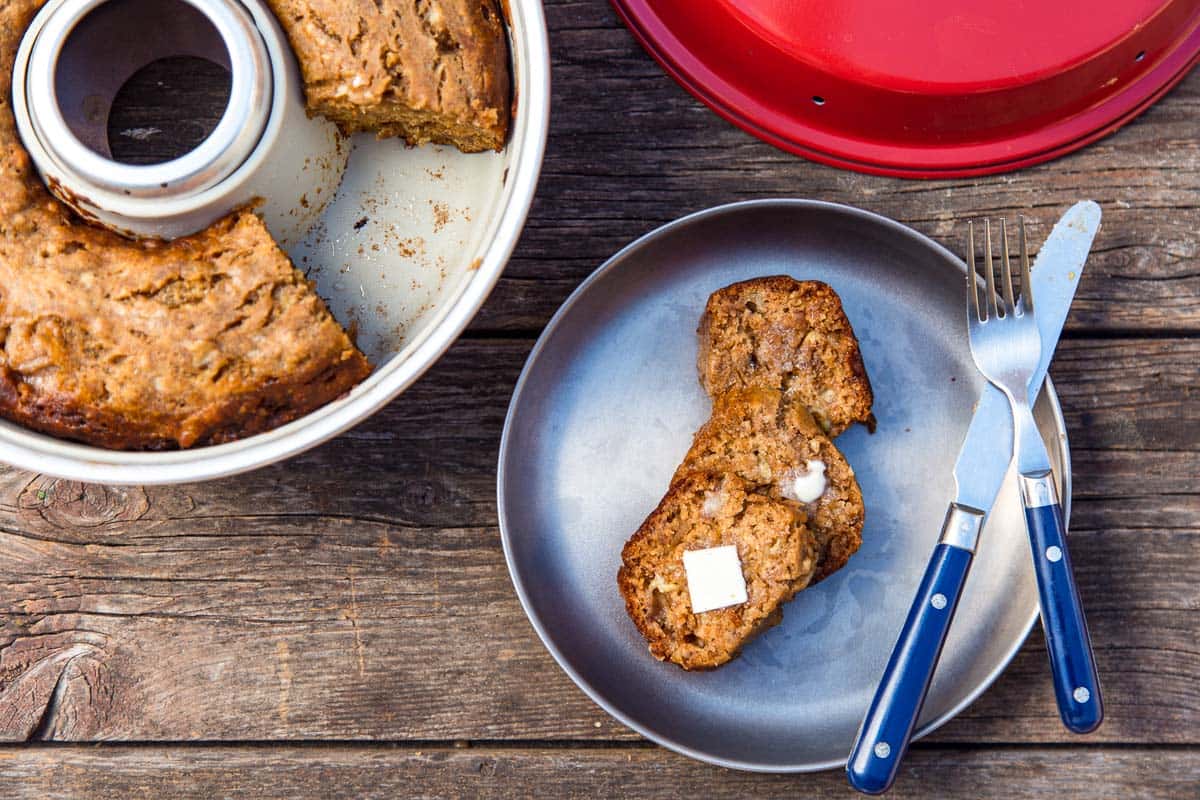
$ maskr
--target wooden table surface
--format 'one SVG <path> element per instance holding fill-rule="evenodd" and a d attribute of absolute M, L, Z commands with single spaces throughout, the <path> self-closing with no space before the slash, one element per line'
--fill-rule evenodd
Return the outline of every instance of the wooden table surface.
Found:
<path fill-rule="evenodd" d="M 354 431 L 302 457 L 243 477 L 172 488 L 105 488 L 0 468 L 0 797 L 328 797 L 461 796 L 850 797 L 841 771 L 794 777 L 742 774 L 696 763 L 647 743 L 599 710 L 555 665 L 522 613 L 505 568 L 496 523 L 494 473 L 501 427 L 513 383 L 542 326 L 575 286 L 618 248 L 662 223 L 711 205 L 757 197 L 807 197 L 853 204 L 893 217 L 957 249 L 961 219 L 978 214 L 1031 214 L 1041 235 L 1069 204 L 1084 197 L 1100 201 L 1106 217 L 1052 371 L 1064 407 L 1074 458 L 1073 554 L 1105 689 L 1107 720 L 1098 733 L 1082 738 L 1066 733 L 1056 716 L 1040 632 L 1036 631 L 1000 680 L 959 717 L 913 748 L 893 797 L 1196 797 L 1200 792 L 1200 141 L 1200 71 L 1133 124 L 1077 154 L 1018 173 L 964 181 L 907 182 L 831 170 L 787 155 L 723 123 L 666 77 L 620 25 L 604 0 L 551 0 L 547 5 L 554 61 L 554 116 L 541 187 L 520 246 L 498 288 L 468 333 L 414 388 Z"/>

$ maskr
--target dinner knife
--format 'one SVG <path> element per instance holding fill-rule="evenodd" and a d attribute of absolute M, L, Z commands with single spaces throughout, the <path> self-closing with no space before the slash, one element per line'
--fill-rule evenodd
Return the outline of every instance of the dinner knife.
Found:
<path fill-rule="evenodd" d="M 985 384 L 955 466 L 956 494 L 948 509 L 939 538 L 850 755 L 846 768 L 850 785 L 864 793 L 877 794 L 887 790 L 893 782 L 912 735 L 964 585 L 981 530 L 1010 467 L 1011 458 L 997 458 L 997 450 L 1013 442 L 1013 421 L 1007 400 L 1001 391 L 989 383 Z M 1042 342 L 1041 359 L 1030 385 L 1033 398 L 1040 392 L 1100 221 L 1100 207 L 1090 200 L 1075 204 L 1056 224 L 1040 251 L 1032 270 L 1033 295 L 1038 298 L 1037 320 Z"/>

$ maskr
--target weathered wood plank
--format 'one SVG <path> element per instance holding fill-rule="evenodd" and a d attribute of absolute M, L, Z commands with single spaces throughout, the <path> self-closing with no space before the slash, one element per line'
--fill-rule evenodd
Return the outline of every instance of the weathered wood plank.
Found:
<path fill-rule="evenodd" d="M 630 734 L 604 716 L 559 672 L 526 623 L 510 587 L 493 530 L 419 531 L 307 519 L 300 525 L 219 537 L 219 546 L 202 526 L 164 541 L 136 539 L 125 545 L 65 545 L 4 535 L 0 564 L 5 598 L 1 656 L 0 729 L 9 740 L 39 736 L 62 740 L 337 739 L 457 739 L 627 738 Z M 1200 602 L 1200 530 L 1164 533 L 1118 530 L 1076 532 L 1073 553 L 1105 684 L 1108 720 L 1089 741 L 1195 743 L 1200 726 L 1200 661 L 1194 609 Z M 995 688 L 937 736 L 940 741 L 1052 742 L 1072 740 L 1057 721 L 1040 638 L 1036 635 Z M 35 574 L 22 574 L 20 563 L 41 564 Z"/>
<path fill-rule="evenodd" d="M 508 580 L 495 528 L 494 463 L 506 401 L 531 341 L 464 341 L 408 394 L 350 434 L 288 463 L 235 479 L 191 486 L 138 489 L 87 487 L 7 470 L 0 474 L 0 731 L 6 739 L 470 739 L 629 738 L 630 734 L 593 706 L 554 665 L 524 618 Z M 1109 722 L 1091 741 L 1196 743 L 1200 724 L 1200 621 L 1200 497 L 1194 484 L 1200 461 L 1195 431 L 1171 434 L 1172 419 L 1186 428 L 1196 409 L 1186 380 L 1170 377 L 1191 361 L 1195 340 L 1069 341 L 1055 365 L 1075 452 L 1074 554 L 1105 677 Z M 1070 742 L 1055 714 L 1040 641 L 1034 638 L 994 689 L 937 736 L 941 742 Z"/>
<path fill-rule="evenodd" d="M 24 532 L 54 531 L 55 536 L 123 536 L 128 529 L 113 523 L 136 517 L 140 526 L 168 531 L 176 520 L 221 517 L 324 516 L 423 527 L 489 526 L 495 524 L 495 467 L 499 438 L 509 398 L 533 342 L 467 340 L 458 344 L 426 377 L 377 416 L 317 450 L 247 476 L 195 486 L 113 490 L 64 484 L 13 470 L 0 470 L 0 527 L 15 517 Z M 1095 526 L 1104 521 L 1085 510 L 1092 497 L 1171 495 L 1173 505 L 1132 509 L 1140 514 L 1154 514 L 1153 525 L 1195 523 L 1195 505 L 1180 507 L 1195 491 L 1196 451 L 1200 449 L 1200 410 L 1197 405 L 1196 366 L 1200 342 L 1184 339 L 1066 341 L 1061 346 L 1052 370 L 1063 403 L 1075 462 L 1075 489 L 1082 523 Z M 223 530 L 241 530 L 241 523 L 229 521 Z M 1136 526 L 1128 516 L 1113 524 Z M 1137 450 L 1137 457 L 1112 451 Z"/>
<path fill-rule="evenodd" d="M 661 750 L 644 748 L 519 750 L 510 748 L 376 748 L 316 746 L 312 747 L 179 747 L 31 748 L 0 751 L 0 775 L 12 800 L 85 800 L 109 797 L 203 799 L 214 797 L 265 800 L 300 797 L 349 798 L 516 798 L 675 797 L 734 798 L 844 798 L 852 795 L 840 770 L 797 776 L 741 773 L 700 764 Z M 1012 800 L 1078 796 L 1082 786 L 1088 797 L 1106 800 L 1171 800 L 1195 796 L 1200 780 L 1200 754 L 1197 750 L 1018 748 L 996 750 L 924 748 L 918 745 L 910 754 L 890 798 L 990 798 Z"/>
<path fill-rule="evenodd" d="M 399 525 L 436 527 L 485 526 L 495 523 L 494 472 L 499 436 L 511 392 L 532 341 L 467 341 L 458 344 L 430 374 L 378 416 L 318 450 L 244 477 L 188 487 L 114 490 L 68 485 L 10 470 L 0 471 L 0 524 L 7 514 L 18 513 L 22 530 L 72 537 L 74 528 L 84 528 L 88 537 L 125 534 L 125 529 L 110 523 L 136 516 L 141 524 L 166 529 L 177 519 L 285 515 L 377 520 Z M 1063 402 L 1075 458 L 1077 500 L 1085 501 L 1098 493 L 1144 496 L 1167 492 L 1179 502 L 1194 489 L 1194 451 L 1199 449 L 1194 359 L 1200 348 L 1193 340 L 1087 341 L 1064 342 L 1052 370 Z M 1137 460 L 1107 451 L 1121 449 L 1145 451 Z M 1171 514 L 1170 507 L 1138 509 L 1138 513 Z M 1087 524 L 1098 524 L 1098 517 L 1083 517 Z"/>
<path fill-rule="evenodd" d="M 1068 342 L 1058 350 L 1051 371 L 1066 414 L 1070 434 L 1080 440 L 1080 446 L 1093 450 L 1104 449 L 1188 451 L 1200 450 L 1200 339 L 1182 340 L 1097 340 Z"/>
<path fill-rule="evenodd" d="M 766 197 L 807 197 L 853 204 L 899 219 L 959 251 L 962 220 L 972 215 L 1028 213 L 1043 235 L 1058 213 L 1077 200 L 1089 196 L 1104 205 L 1105 220 L 1069 323 L 1071 331 L 1126 330 L 1200 330 L 1200 194 L 1200 146 L 1195 121 L 1200 110 L 1200 72 L 1196 73 L 1134 123 L 1113 136 L 1056 162 L 1010 174 L 970 180 L 917 182 L 860 175 L 817 165 L 781 152 L 719 119 L 665 75 L 619 23 L 607 3 L 553 2 L 546 5 L 554 66 L 554 119 L 539 195 L 518 251 L 495 294 L 475 323 L 476 330 L 537 330 L 581 279 L 618 249 L 640 235 L 683 214 L 725 202 Z"/>

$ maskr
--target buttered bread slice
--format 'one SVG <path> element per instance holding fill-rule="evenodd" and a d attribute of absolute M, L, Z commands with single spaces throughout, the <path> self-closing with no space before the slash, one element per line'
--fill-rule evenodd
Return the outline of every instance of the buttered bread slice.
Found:
<path fill-rule="evenodd" d="M 816 567 L 818 545 L 800 505 L 776 498 L 731 474 L 693 473 L 679 479 L 624 547 L 617 581 L 629 615 L 648 642 L 652 655 L 687 669 L 709 669 L 728 662 L 751 637 L 782 619 L 782 604 L 807 585 Z M 745 592 L 743 602 L 702 612 L 693 608 L 693 598 L 707 587 L 689 585 L 689 580 L 712 579 L 687 570 L 687 555 L 725 547 L 734 547 Z"/>
<path fill-rule="evenodd" d="M 712 416 L 696 434 L 690 450 L 676 472 L 673 482 L 697 472 L 735 475 L 755 490 L 804 507 L 818 544 L 818 566 L 812 582 L 819 581 L 842 567 L 859 547 L 864 520 L 863 498 L 852 467 L 804 408 L 786 401 L 780 391 L 765 389 L 744 389 L 725 392 L 714 399 Z"/>

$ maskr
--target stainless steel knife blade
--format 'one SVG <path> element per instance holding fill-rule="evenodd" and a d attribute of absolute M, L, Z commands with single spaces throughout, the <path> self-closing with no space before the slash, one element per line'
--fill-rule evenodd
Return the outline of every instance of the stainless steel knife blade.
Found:
<path fill-rule="evenodd" d="M 1040 393 L 1048 367 L 1055 350 L 1101 218 L 1100 206 L 1091 200 L 1074 204 L 1056 224 L 1040 250 L 1031 271 L 1042 349 L 1041 359 L 1031 383 L 1030 401 Z M 1000 390 L 988 383 L 984 388 L 966 435 L 954 471 L 956 490 L 955 503 L 987 513 L 992 506 L 1008 471 L 1011 459 L 997 457 L 998 448 L 1011 454 L 1013 426 L 1008 401 Z"/>

